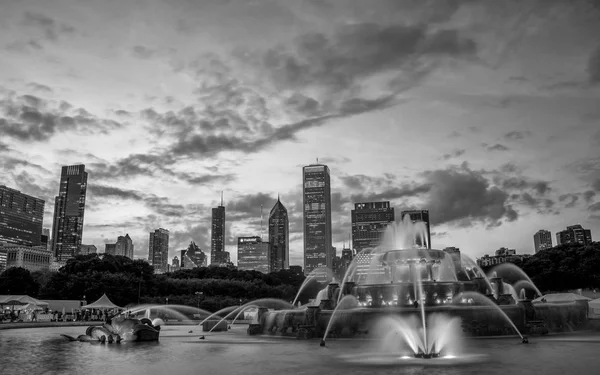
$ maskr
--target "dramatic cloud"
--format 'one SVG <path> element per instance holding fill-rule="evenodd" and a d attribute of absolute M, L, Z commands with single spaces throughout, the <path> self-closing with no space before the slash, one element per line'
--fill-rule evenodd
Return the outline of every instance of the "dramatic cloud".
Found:
<path fill-rule="evenodd" d="M 588 71 L 590 83 L 591 82 L 595 84 L 600 83 L 600 46 L 598 46 L 592 53 L 589 59 L 587 71 Z"/>
<path fill-rule="evenodd" d="M 505 139 L 510 140 L 520 140 L 525 138 L 526 137 L 531 135 L 531 132 L 529 131 L 513 131 L 506 133 L 504 136 Z"/>
<path fill-rule="evenodd" d="M 463 155 L 466 151 L 467 150 L 461 149 L 457 150 L 456 150 L 450 153 L 444 154 L 442 157 L 443 160 L 450 160 L 448 159 L 459 157 Z"/>
<path fill-rule="evenodd" d="M 431 188 L 423 206 L 429 209 L 432 219 L 432 224 L 450 223 L 459 226 L 468 226 L 478 223 L 482 223 L 492 226 L 497 226 L 502 220 L 513 221 L 517 219 L 518 214 L 508 203 L 509 194 L 496 187 L 491 186 L 485 177 L 480 173 L 464 167 L 460 169 L 437 170 L 425 172 L 424 175 Z"/>
<path fill-rule="evenodd" d="M 509 148 L 501 144 L 494 144 L 496 145 L 489 146 L 488 145 L 487 150 L 492 151 L 508 151 L 509 149 Z"/>
<path fill-rule="evenodd" d="M 90 184 L 87 190 L 89 195 L 98 198 L 105 198 L 107 197 L 123 199 L 130 199 L 139 201 L 144 199 L 143 194 L 137 191 L 131 190 L 122 189 L 117 187 L 94 184 Z"/>
<path fill-rule="evenodd" d="M 39 30 L 45 39 L 55 41 L 62 35 L 71 34 L 75 32 L 75 28 L 65 23 L 57 21 L 49 17 L 39 13 L 31 12 L 28 11 L 24 13 L 23 20 L 23 25 Z"/>
<path fill-rule="evenodd" d="M 122 125 L 114 120 L 102 119 L 91 114 L 82 108 L 74 109 L 70 105 L 66 106 L 62 103 L 54 103 L 32 95 L 24 95 L 15 97 L 10 96 L 0 100 L 0 130 L 2 134 L 23 141 L 46 141 L 57 133 L 70 131 L 88 134 L 108 133 L 112 130 L 120 128 Z"/>

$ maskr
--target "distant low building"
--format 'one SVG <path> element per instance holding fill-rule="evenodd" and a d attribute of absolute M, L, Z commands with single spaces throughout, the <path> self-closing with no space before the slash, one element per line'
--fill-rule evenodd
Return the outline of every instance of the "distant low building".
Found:
<path fill-rule="evenodd" d="M 545 250 L 551 248 L 552 248 L 552 239 L 551 232 L 547 230 L 540 230 L 534 234 L 534 244 L 535 254 L 539 251 Z"/>
<path fill-rule="evenodd" d="M 80 244 L 80 249 L 79 254 L 82 255 L 96 254 L 97 252 L 97 247 L 94 245 L 86 245 L 82 244 L 81 246 Z"/>
<path fill-rule="evenodd" d="M 496 250 L 494 257 L 487 254 L 477 260 L 478 266 L 483 268 L 490 267 L 505 263 L 514 263 L 517 261 L 522 261 L 530 257 L 532 254 L 517 254 L 515 249 L 511 249 L 503 248 Z"/>
<path fill-rule="evenodd" d="M 587 245 L 592 243 L 592 239 L 591 230 L 585 229 L 580 225 L 576 224 L 577 225 L 568 226 L 565 230 L 556 233 L 557 245 L 566 244 L 576 244 Z"/>
<path fill-rule="evenodd" d="M 238 270 L 255 270 L 266 274 L 269 273 L 271 265 L 270 256 L 270 246 L 269 242 L 263 242 L 259 236 L 254 236 L 250 237 L 238 237 Z"/>
<path fill-rule="evenodd" d="M 48 251 L 46 246 L 31 246 L 33 247 L 18 245 L 6 246 L 7 255 L 6 268 L 17 267 L 25 268 L 31 272 L 42 270 L 48 270 L 50 267 L 51 258 L 52 258 L 51 252 Z"/>
<path fill-rule="evenodd" d="M 297 265 L 293 265 L 289 267 L 289 270 L 294 273 L 298 275 L 301 275 L 303 272 L 302 266 Z"/>

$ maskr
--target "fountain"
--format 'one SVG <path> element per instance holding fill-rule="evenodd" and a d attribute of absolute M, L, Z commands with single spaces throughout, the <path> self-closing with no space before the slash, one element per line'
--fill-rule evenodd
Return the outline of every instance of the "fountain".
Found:
<path fill-rule="evenodd" d="M 523 344 L 530 341 L 524 334 L 543 334 L 548 332 L 548 327 L 581 327 L 585 321 L 586 307 L 582 304 L 559 305 L 545 303 L 537 305 L 527 298 L 524 288 L 540 293 L 528 276 L 515 265 L 505 265 L 496 269 L 488 277 L 472 259 L 456 250 L 445 251 L 427 248 L 424 223 L 412 223 L 406 216 L 403 221 L 389 226 L 379 246 L 361 251 L 352 260 L 340 284 L 331 282 L 317 293 L 314 300 L 302 309 L 296 308 L 276 310 L 258 309 L 256 320 L 248 331 L 249 334 L 269 333 L 304 338 L 320 337 L 320 345 L 325 346 L 327 340 L 342 337 L 364 336 L 389 342 L 399 339 L 410 351 L 400 358 L 404 364 L 408 358 L 426 360 L 434 358 L 446 361 L 455 361 L 457 356 L 452 352 L 459 336 L 518 336 Z M 315 278 L 308 277 L 298 294 Z M 415 246 L 417 237 L 424 246 Z M 562 320 L 558 323 L 551 323 L 558 317 Z M 399 360 L 395 351 L 393 362 Z M 380 329 L 382 324 L 388 328 Z"/>

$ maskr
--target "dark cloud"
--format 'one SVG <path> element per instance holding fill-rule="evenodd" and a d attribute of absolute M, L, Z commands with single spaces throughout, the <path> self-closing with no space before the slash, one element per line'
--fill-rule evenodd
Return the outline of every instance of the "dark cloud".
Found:
<path fill-rule="evenodd" d="M 399 187 L 389 187 L 379 192 L 354 194 L 350 197 L 353 203 L 376 201 L 389 201 L 402 198 L 416 197 L 429 192 L 434 188 L 430 183 L 425 183 L 420 185 L 412 185 L 406 184 Z"/>
<path fill-rule="evenodd" d="M 529 131 L 513 131 L 506 133 L 504 136 L 505 139 L 510 140 L 520 140 L 525 138 L 526 137 L 531 135 L 531 132 Z"/>
<path fill-rule="evenodd" d="M 19 190 L 24 193 L 44 200 L 47 202 L 51 202 L 54 195 L 58 192 L 58 188 L 55 190 L 47 186 L 43 185 L 39 183 L 39 178 L 31 174 L 26 171 L 22 171 L 12 175 L 13 180 L 16 186 L 15 189 Z M 47 204 L 46 207 L 50 207 Z"/>
<path fill-rule="evenodd" d="M 139 191 L 123 189 L 118 187 L 94 184 L 90 184 L 87 189 L 90 196 L 94 196 L 97 198 L 103 198 L 110 197 L 124 199 L 129 199 L 137 201 L 140 201 L 144 199 L 143 193 L 139 192 Z"/>
<path fill-rule="evenodd" d="M 254 219 L 260 221 L 261 213 L 261 205 L 263 208 L 263 213 L 264 223 L 266 223 L 268 219 L 268 215 L 271 209 L 277 201 L 277 196 L 263 193 L 259 193 L 255 194 L 247 194 L 236 197 L 234 200 L 226 202 L 226 215 L 234 220 L 241 220 Z"/>
<path fill-rule="evenodd" d="M 596 191 L 600 192 L 600 178 L 599 178 L 595 180 L 594 181 L 592 184 L 593 189 Z"/>
<path fill-rule="evenodd" d="M 513 221 L 519 216 L 509 203 L 509 194 L 497 187 L 492 187 L 482 173 L 471 170 L 466 167 L 460 169 L 454 168 L 443 170 L 426 171 L 424 175 L 426 182 L 431 188 L 423 206 L 429 209 L 432 219 L 432 224 L 450 223 L 460 226 L 468 226 L 479 223 L 495 226 L 500 224 L 502 220 Z"/>
<path fill-rule="evenodd" d="M 567 193 L 569 194 L 564 194 L 559 196 L 559 201 L 565 203 L 565 207 L 568 208 L 574 207 L 577 203 L 579 199 L 579 195 L 577 194 Z"/>
<path fill-rule="evenodd" d="M 501 144 L 494 144 L 496 145 L 488 146 L 487 149 L 489 151 L 508 151 L 509 149 L 509 148 Z"/>
<path fill-rule="evenodd" d="M 506 177 L 496 176 L 494 179 L 494 183 L 502 187 L 503 189 L 508 190 L 519 191 L 530 190 L 538 195 L 546 195 L 551 189 L 547 181 L 537 180 L 533 180 L 528 178 L 522 177 Z"/>
<path fill-rule="evenodd" d="M 61 36 L 71 34 L 75 32 L 75 28 L 65 23 L 57 21 L 45 15 L 33 12 L 25 11 L 23 18 L 24 25 L 37 29 L 42 32 L 43 37 L 48 40 L 55 41 Z"/>
<path fill-rule="evenodd" d="M 0 111 L 4 112 L 4 117 L 0 117 L 0 130 L 2 134 L 23 141 L 45 141 L 58 133 L 71 131 L 89 134 L 107 133 L 122 126 L 116 121 L 98 118 L 81 108 L 73 110 L 72 107 L 66 111 L 60 108 L 55 108 L 55 104 L 33 95 L 24 95 L 14 98 L 10 97 L 0 101 Z"/>
<path fill-rule="evenodd" d="M 586 203 L 590 203 L 596 195 L 596 193 L 597 192 L 590 190 L 583 192 L 583 196 Z"/>
<path fill-rule="evenodd" d="M 462 156 L 466 151 L 467 150 L 461 149 L 457 149 L 459 150 L 455 150 L 450 153 L 444 154 L 442 157 L 443 160 L 449 160 L 449 159 Z"/>
<path fill-rule="evenodd" d="M 523 204 L 532 208 L 537 209 L 538 213 L 542 214 L 552 212 L 551 210 L 555 204 L 553 200 L 546 198 L 542 198 L 534 197 L 528 193 L 522 193 L 524 194 L 514 196 L 513 199 L 518 200 Z"/>
<path fill-rule="evenodd" d="M 456 30 L 443 30 L 429 31 L 425 25 L 380 25 L 372 23 L 360 23 L 339 27 L 332 36 L 319 33 L 311 33 L 300 36 L 296 39 L 292 50 L 282 46 L 268 50 L 262 58 L 261 62 L 279 88 L 301 88 L 315 85 L 328 88 L 333 91 L 345 90 L 356 84 L 360 80 L 377 73 L 391 71 L 414 74 L 422 71 L 423 63 L 416 63 L 420 57 L 441 55 L 454 56 L 467 56 L 476 53 L 476 46 L 472 40 L 461 37 Z"/>
<path fill-rule="evenodd" d="M 155 50 L 141 45 L 137 45 L 132 48 L 132 52 L 135 57 L 142 59 L 149 59 L 155 56 L 156 52 Z"/>
<path fill-rule="evenodd" d="M 588 65 L 587 70 L 589 77 L 590 82 L 595 84 L 600 83 L 600 44 L 592 53 L 588 61 Z"/>
<path fill-rule="evenodd" d="M 600 202 L 598 202 L 593 204 L 588 207 L 588 210 L 594 212 L 600 211 Z"/>
<path fill-rule="evenodd" d="M 500 167 L 500 170 L 501 172 L 509 174 L 514 173 L 520 170 L 514 163 L 506 163 Z"/>

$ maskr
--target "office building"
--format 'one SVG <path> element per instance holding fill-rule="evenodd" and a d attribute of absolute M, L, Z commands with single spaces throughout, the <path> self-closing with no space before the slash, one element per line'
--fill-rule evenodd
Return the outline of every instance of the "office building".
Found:
<path fill-rule="evenodd" d="M 202 267 L 206 267 L 207 263 L 207 257 L 205 253 L 197 246 L 195 242 L 192 241 L 185 252 L 182 256 L 185 256 L 185 261 L 183 262 L 187 268 Z"/>
<path fill-rule="evenodd" d="M 501 264 L 506 263 L 510 263 L 521 262 L 525 260 L 531 256 L 530 254 L 517 254 L 516 249 L 509 249 L 504 247 L 495 251 L 495 255 L 493 256 L 486 254 L 482 257 L 476 260 L 478 266 L 482 268 L 487 268 L 495 266 Z"/>
<path fill-rule="evenodd" d="M 431 249 L 430 219 L 429 218 L 429 210 L 410 210 L 406 211 L 401 211 L 401 219 L 404 220 L 405 215 L 408 215 L 413 224 L 420 222 L 424 223 L 426 227 L 426 238 L 422 238 L 422 236 L 417 237 L 415 240 L 415 246 Z"/>
<path fill-rule="evenodd" d="M 124 256 L 129 258 L 133 260 L 133 256 L 134 246 L 132 240 L 128 234 L 124 236 L 118 236 L 117 242 L 114 244 L 105 244 L 105 253 L 112 255 Z"/>
<path fill-rule="evenodd" d="M 155 272 L 160 273 L 168 272 L 168 258 L 169 236 L 169 231 L 160 227 L 154 231 L 149 233 L 149 253 L 148 260 L 149 264 L 153 266 Z"/>
<path fill-rule="evenodd" d="M 79 250 L 82 239 L 88 174 L 85 170 L 85 165 L 62 166 L 59 191 L 59 195 L 55 199 L 52 242 L 52 251 L 55 257 L 58 262 L 65 262 L 75 256 Z"/>
<path fill-rule="evenodd" d="M 552 239 L 551 232 L 547 230 L 540 230 L 534 234 L 534 242 L 535 254 L 539 251 L 547 249 L 552 248 Z"/>
<path fill-rule="evenodd" d="M 576 244 L 587 245 L 592 243 L 592 239 L 591 230 L 587 229 L 584 229 L 581 225 L 577 224 L 577 225 L 568 226 L 565 230 L 556 233 L 557 245 L 566 244 Z"/>
<path fill-rule="evenodd" d="M 278 196 L 278 200 L 270 212 L 268 221 L 269 231 L 269 237 L 268 237 L 271 248 L 270 262 L 271 260 L 270 272 L 274 272 L 283 269 L 289 269 L 289 221 L 287 209 L 283 205 Z"/>
<path fill-rule="evenodd" d="M 44 246 L 28 246 L 4 243 L 0 248 L 3 247 L 6 252 L 6 269 L 13 267 L 19 267 L 24 268 L 32 272 L 43 270 L 49 270 L 52 256 L 51 252 Z"/>
<path fill-rule="evenodd" d="M 180 262 L 177 256 L 175 256 L 172 261 L 172 269 L 179 269 L 180 267 Z"/>
<path fill-rule="evenodd" d="M 377 247 L 382 239 L 388 225 L 395 220 L 394 208 L 390 206 L 390 201 L 376 202 L 355 203 L 355 207 L 351 212 L 352 238 L 353 249 L 357 254 L 366 249 Z"/>
<path fill-rule="evenodd" d="M 30 246 L 37 246 L 41 245 L 44 208 L 45 204 L 44 200 L 23 193 L 0 184 L 0 241 L 21 245 Z"/>
<path fill-rule="evenodd" d="M 316 164 L 303 167 L 303 223 L 304 245 L 304 274 L 308 275 L 315 269 L 321 267 L 325 267 L 330 270 L 332 269 L 332 236 L 330 170 L 326 165 Z"/>
<path fill-rule="evenodd" d="M 7 266 L 7 249 L 0 245 L 0 274 L 6 270 Z"/>
<path fill-rule="evenodd" d="M 94 245 L 85 245 L 83 243 L 80 247 L 79 255 L 83 255 L 96 254 L 97 252 L 97 247 Z"/>
<path fill-rule="evenodd" d="M 225 251 L 225 227 L 226 223 L 225 214 L 225 208 L 223 205 L 223 197 L 221 197 L 221 205 L 215 208 L 212 208 L 211 242 L 211 265 L 221 266 L 230 263 L 230 259 L 229 252 Z"/>
<path fill-rule="evenodd" d="M 259 236 L 254 236 L 250 237 L 238 237 L 238 270 L 255 270 L 266 274 L 270 272 L 270 267 L 271 263 L 270 256 L 271 255 L 269 243 L 267 242 L 263 242 Z"/>

